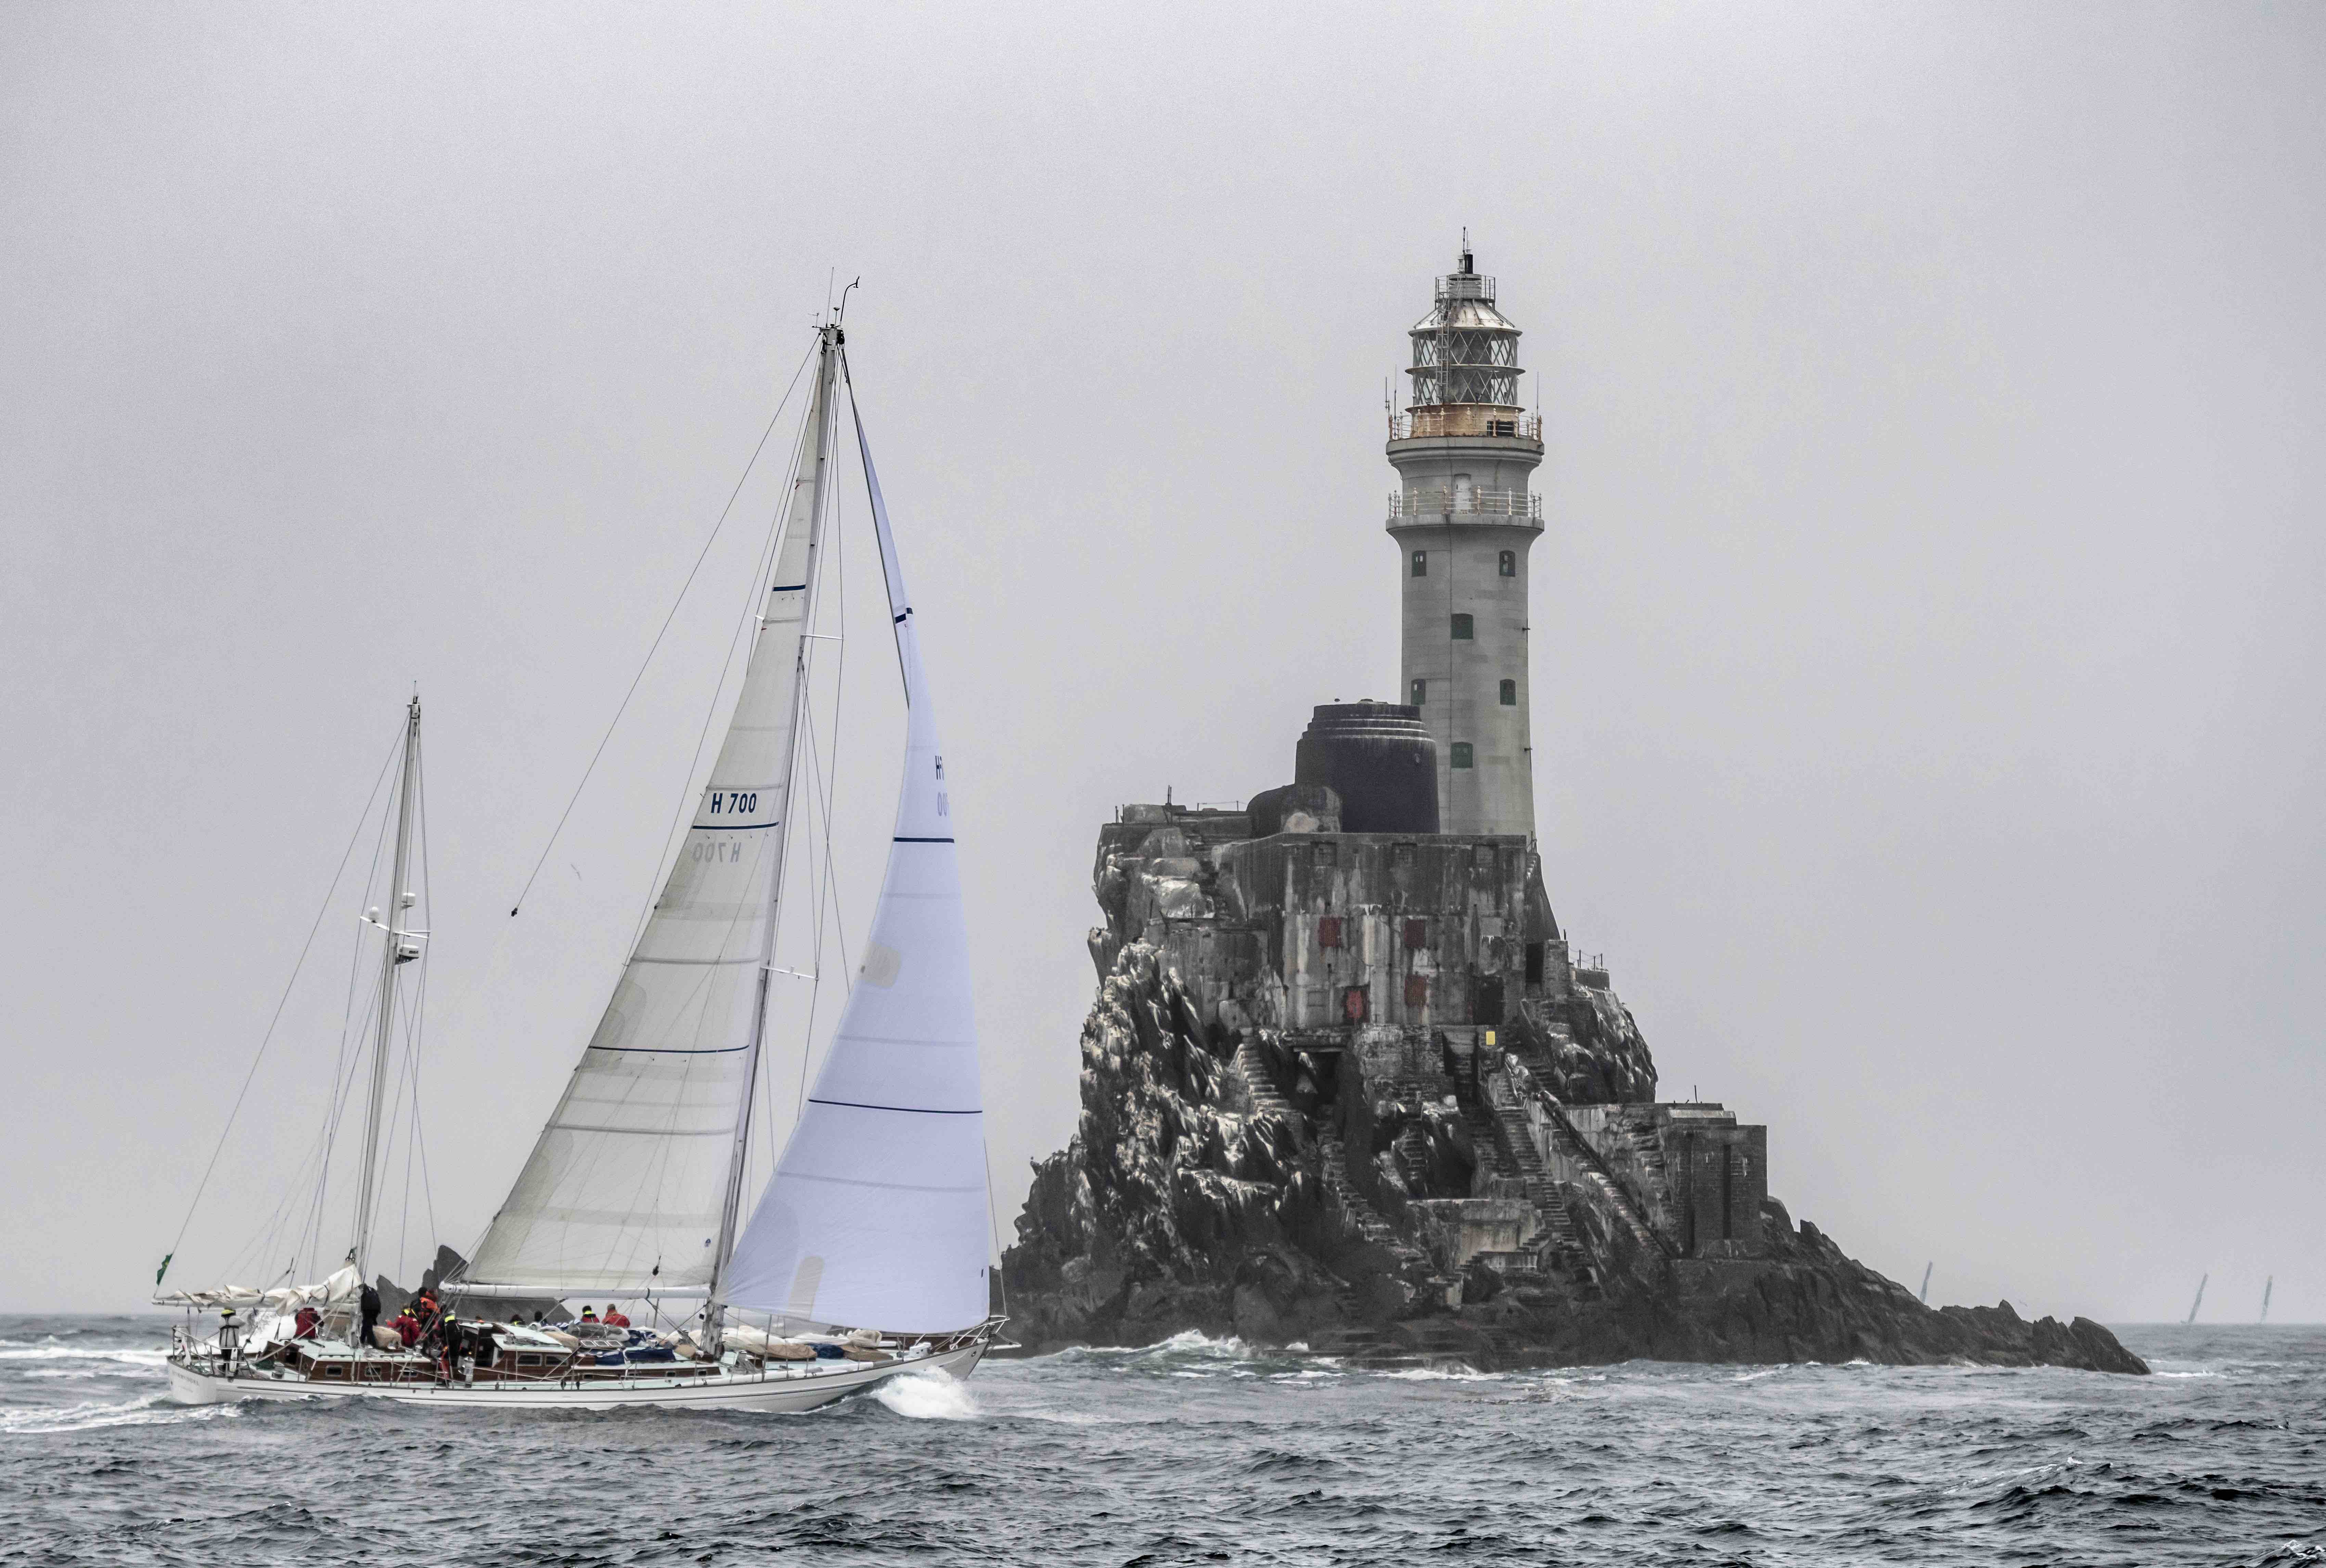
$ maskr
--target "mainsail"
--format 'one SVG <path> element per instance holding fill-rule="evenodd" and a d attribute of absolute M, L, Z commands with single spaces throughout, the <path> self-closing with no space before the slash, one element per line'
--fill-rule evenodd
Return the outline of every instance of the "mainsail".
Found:
<path fill-rule="evenodd" d="M 981 1097 L 967 945 L 947 788 L 913 614 L 860 415 L 855 425 L 882 560 L 907 702 L 907 746 L 895 832 L 865 956 L 829 1051 L 769 1185 L 740 1240 L 720 1293 L 730 1304 L 811 1323 L 847 1324 L 901 1331 L 944 1331 L 973 1326 L 988 1317 L 987 1242 L 989 1229 Z"/>
<path fill-rule="evenodd" d="M 794 490 L 740 695 L 683 848 L 602 1018 L 514 1187 L 479 1245 L 463 1283 L 596 1291 L 709 1288 L 717 1273 L 723 1214 L 750 1095 L 789 811 L 805 624 L 812 602 L 831 432 L 836 329 L 827 328 Z"/>

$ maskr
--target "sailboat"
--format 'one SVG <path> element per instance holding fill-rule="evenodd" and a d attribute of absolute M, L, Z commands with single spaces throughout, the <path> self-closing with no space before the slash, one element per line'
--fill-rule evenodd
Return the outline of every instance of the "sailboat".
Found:
<path fill-rule="evenodd" d="M 813 1409 L 903 1374 L 972 1372 L 1003 1321 L 989 1312 L 989 1202 L 969 959 L 949 793 L 916 625 L 835 318 L 820 326 L 800 460 L 762 594 L 742 689 L 680 850 L 564 1091 L 464 1270 L 442 1287 L 470 1320 L 424 1348 L 363 1321 L 364 1291 L 377 1266 L 382 1117 L 400 968 L 421 955 L 407 884 L 422 718 L 416 695 L 407 711 L 389 906 L 367 916 L 383 946 L 359 1186 L 346 1266 L 312 1285 L 157 1294 L 189 1313 L 167 1362 L 172 1396 L 191 1404 L 331 1396 L 504 1409 L 656 1406 L 774 1411 Z M 865 951 L 831 1043 L 771 1176 L 746 1219 L 746 1182 L 794 808 L 807 804 L 796 772 L 839 400 L 844 387 L 884 576 L 906 704 L 906 753 L 891 844 Z M 570 1297 L 687 1304 L 690 1316 L 674 1332 L 490 1322 L 492 1304 Z"/>

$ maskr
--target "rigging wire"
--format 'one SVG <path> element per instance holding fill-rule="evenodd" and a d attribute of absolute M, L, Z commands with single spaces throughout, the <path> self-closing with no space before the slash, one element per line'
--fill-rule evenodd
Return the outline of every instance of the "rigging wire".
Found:
<path fill-rule="evenodd" d="M 802 701 L 805 738 L 811 766 L 811 803 L 820 806 L 823 837 L 823 874 L 814 900 L 811 967 L 816 979 L 811 984 L 807 1021 L 802 1036 L 800 1080 L 795 1100 L 795 1126 L 804 1112 L 809 1065 L 814 1051 L 815 1023 L 823 986 L 823 946 L 827 907 L 838 908 L 832 888 L 836 835 L 831 811 L 832 797 L 815 734 L 813 706 L 804 682 Z M 844 532 L 842 524 L 840 487 L 833 486 L 831 496 L 833 520 L 831 533 L 836 580 L 834 600 L 840 650 L 836 667 L 832 741 L 833 775 L 836 778 L 840 727 L 844 697 L 845 621 Z M 842 967 L 846 972 L 848 962 L 844 927 L 839 936 Z M 815 877 L 813 837 L 803 845 L 810 858 L 810 877 Z"/>
<path fill-rule="evenodd" d="M 628 946 L 633 954 L 643 937 L 668 877 L 676 865 L 672 848 L 693 807 L 699 807 L 701 790 L 693 786 L 711 729 L 721 710 L 725 683 L 748 630 L 758 626 L 759 611 L 780 546 L 786 510 L 780 503 L 773 513 L 748 586 L 746 598 L 721 666 L 691 759 L 684 789 L 680 793 L 652 881 L 646 889 Z M 666 1147 L 656 1162 L 641 1173 L 631 1196 L 631 1210 L 644 1209 L 647 1187 L 662 1180 L 671 1154 Z M 805 420 L 801 438 L 795 445 L 781 494 L 787 498 L 793 491 L 806 439 Z M 593 1174 L 606 1152 L 602 1148 L 590 1156 L 587 1171 Z M 681 1108 L 674 1102 L 669 1113 L 674 1124 Z M 708 974 L 697 984 L 697 994 L 709 984 Z M 744 678 L 748 682 L 749 654 L 746 652 Z"/>
<path fill-rule="evenodd" d="M 412 1170 L 421 1122 L 420 1096 L 421 1052 L 424 1031 L 425 998 L 433 941 L 423 939 L 416 968 L 414 1003 L 404 1018 L 404 1044 L 395 1091 L 390 1109 L 390 1131 L 383 1137 L 381 1165 L 392 1170 L 395 1112 L 408 1108 L 404 1183 L 399 1199 L 399 1236 L 395 1258 L 395 1273 L 405 1273 L 410 1213 L 409 1201 Z M 424 747 L 415 754 L 414 812 L 419 858 L 420 901 L 415 905 L 424 930 L 433 932 L 433 893 L 428 876 Z M 433 1199 L 426 1192 L 423 1166 L 423 1198 L 429 1201 L 432 1237 L 433 1233 Z"/>
<path fill-rule="evenodd" d="M 278 1001 L 210 1157 L 189 1202 L 181 1228 L 157 1272 L 155 1285 L 157 1292 L 172 1257 L 184 1240 L 192 1219 L 267 1050 L 313 942 L 330 907 L 345 868 L 402 741 L 400 736 L 397 747 L 392 747 L 371 791 L 298 956 L 290 977 Z"/>
<path fill-rule="evenodd" d="M 294 1267 L 302 1248 L 308 1251 L 311 1266 L 320 1258 L 330 1171 L 340 1119 L 364 1059 L 360 1049 L 351 1053 L 343 1048 L 335 1064 L 332 1081 L 333 1094 L 320 1139 L 321 1152 L 317 1165 L 316 1187 L 307 1215 L 294 1239 L 293 1260 Z M 367 1007 L 377 996 L 377 985 L 366 997 Z"/>
<path fill-rule="evenodd" d="M 1008 1310 L 1006 1280 L 1000 1272 L 999 1260 L 1004 1256 L 999 1228 L 999 1210 L 995 1200 L 991 1164 L 991 1146 L 981 1137 L 981 1153 L 984 1166 L 990 1231 L 997 1261 L 993 1276 L 1001 1294 L 1001 1308 L 1005 1315 Z M 852 409 L 855 404 L 854 391 L 848 359 L 842 355 L 842 376 L 847 385 Z M 837 745 L 837 712 L 835 712 L 834 771 L 836 779 Z M 887 575 L 887 557 L 884 552 L 882 559 L 884 582 Z M 826 820 L 829 826 L 829 794 L 826 798 Z M 909 705 L 913 694 L 907 689 L 905 698 Z M 805 1103 L 805 1086 L 802 1087 L 803 1107 Z M 869 482 L 868 478 L 868 510 L 870 506 Z M 899 636 L 899 653 L 903 652 Z M 843 947 L 843 966 L 846 960 Z"/>
<path fill-rule="evenodd" d="M 768 423 L 713 528 L 698 555 L 582 775 L 509 913 L 514 919 L 555 843 L 646 673 L 742 490 L 796 385 L 807 361 L 805 357 Z"/>
<path fill-rule="evenodd" d="M 769 577 L 781 538 L 785 509 L 777 508 L 751 579 L 749 591 L 723 659 L 690 763 L 686 782 L 690 787 L 700 769 L 708 734 L 721 710 L 724 684 L 747 627 L 756 625 L 756 607 L 764 601 L 763 583 Z M 675 864 L 671 849 L 693 805 L 699 808 L 701 789 L 691 787 L 681 792 L 653 879 L 634 928 L 629 945 L 634 951 L 658 900 L 658 894 Z M 795 485 L 805 437 L 805 429 L 786 471 L 783 492 L 787 496 Z M 749 678 L 749 653 L 745 658 L 745 679 Z"/>
<path fill-rule="evenodd" d="M 412 1141 L 420 1150 L 423 1202 L 429 1213 L 429 1236 L 442 1245 L 433 1204 L 433 1186 L 426 1162 L 420 1106 L 422 1048 L 424 1037 L 424 1000 L 432 969 L 433 938 L 423 942 L 410 1018 L 410 1072 L 412 1086 Z M 435 924 L 433 913 L 433 886 L 428 859 L 429 835 L 424 780 L 424 743 L 420 744 L 414 765 L 422 898 L 419 905 L 432 932 Z M 405 1202 L 408 1209 L 409 1181 L 407 1177 Z"/>
<path fill-rule="evenodd" d="M 362 1062 L 364 1040 L 368 1025 L 358 1026 L 353 1007 L 357 986 L 363 967 L 364 943 L 359 932 L 351 957 L 347 1013 L 343 1015 L 341 1037 L 333 1077 L 337 1082 L 340 1062 L 345 1063 L 348 1073 L 347 1083 L 340 1088 L 329 1109 L 328 1132 L 314 1209 L 312 1262 L 320 1262 L 323 1223 L 327 1200 L 330 1161 L 336 1151 L 336 1137 L 343 1118 L 347 1094 L 351 1091 L 355 1067 Z M 365 886 L 368 894 L 380 876 L 380 863 L 389 834 L 391 812 L 383 811 L 379 833 Z M 384 971 L 367 997 L 364 1016 L 368 1017 L 383 985 L 394 983 L 393 969 Z M 397 805 L 402 788 L 401 782 L 387 804 Z M 401 890 L 390 886 L 387 896 L 390 906 Z M 377 1047 L 386 1050 L 385 1040 Z"/>

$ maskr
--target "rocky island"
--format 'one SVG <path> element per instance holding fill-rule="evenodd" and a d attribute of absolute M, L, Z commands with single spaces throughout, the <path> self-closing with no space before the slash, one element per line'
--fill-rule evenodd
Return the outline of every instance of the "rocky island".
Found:
<path fill-rule="evenodd" d="M 1097 882 L 1108 922 L 1090 935 L 1100 989 L 1082 1034 L 1081 1121 L 1068 1147 L 1040 1163 L 1002 1273 L 1012 1335 L 1033 1348 L 1148 1343 L 1187 1328 L 1377 1363 L 1453 1359 L 1483 1369 L 1653 1359 L 1699 1361 L 2044 1364 L 2136 1373 L 2148 1369 L 2098 1322 L 2022 1319 L 2009 1306 L 1930 1309 L 1766 1193 L 1766 1133 L 1711 1103 L 1659 1101 L 1650 1051 L 1604 969 L 1576 961 L 1553 922 L 1536 859 L 1521 840 L 1337 831 L 1330 794 L 1303 825 L 1255 835 L 1251 813 L 1134 805 L 1102 830 Z"/>
<path fill-rule="evenodd" d="M 1040 1163 L 1000 1279 L 1013 1336 L 1031 1349 L 1145 1343 L 1189 1329 L 1371 1362 L 1458 1361 L 1483 1369 L 1623 1360 L 2040 1364 L 2144 1374 L 2148 1369 L 2098 1322 L 2023 1320 L 2010 1306 L 1937 1309 L 1863 1265 L 1767 1192 L 1767 1132 L 1712 1102 L 1659 1100 L 1655 1063 L 1604 961 L 1572 951 L 1549 903 L 1536 841 L 1528 691 L 1528 552 L 1543 523 L 1527 480 L 1543 455 L 1540 422 L 1516 404 L 1517 339 L 1466 251 L 1412 337 L 1413 405 L 1391 421 L 1387 451 L 1401 479 L 1388 516 L 1403 587 L 1401 702 L 1323 705 L 1296 747 L 1294 780 L 1231 809 L 1130 804 L 1100 829 L 1093 886 L 1105 922 L 1089 936 L 1100 988 L 1081 1037 L 1080 1125 L 1068 1147 Z"/>

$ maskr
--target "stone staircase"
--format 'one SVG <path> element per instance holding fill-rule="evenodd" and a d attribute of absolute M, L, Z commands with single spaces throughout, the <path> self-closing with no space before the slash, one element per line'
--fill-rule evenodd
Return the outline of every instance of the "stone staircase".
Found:
<path fill-rule="evenodd" d="M 1641 1247 L 1667 1257 L 1678 1257 L 1678 1249 L 1659 1231 L 1633 1195 L 1614 1174 L 1602 1156 L 1571 1124 L 1556 1097 L 1538 1090 L 1536 1097 L 1545 1112 L 1554 1138 L 1576 1166 L 1583 1185 L 1596 1194 Z M 1512 1052 L 1531 1074 L 1547 1075 L 1551 1066 L 1541 1051 L 1525 1040 L 1525 1031 L 1516 1031 Z M 1525 1135 L 1523 1112 L 1497 1107 L 1498 1113 L 1518 1118 L 1519 1144 L 1531 1151 L 1532 1138 Z M 1538 1025 L 1562 1037 L 1568 1033 L 1563 1022 Z M 1660 1147 L 1654 1156 L 1654 1165 L 1660 1170 L 1662 1163 Z"/>
<path fill-rule="evenodd" d="M 1318 1139 L 1324 1187 L 1328 1202 L 1337 1207 L 1344 1220 L 1365 1242 L 1381 1247 L 1397 1260 L 1400 1274 L 1411 1277 L 1415 1272 L 1434 1272 L 1427 1257 L 1405 1239 L 1401 1233 L 1379 1213 L 1348 1177 L 1344 1143 L 1332 1133 L 1321 1133 Z"/>
<path fill-rule="evenodd" d="M 1292 1107 L 1274 1084 L 1253 1035 L 1247 1032 L 1241 1035 L 1231 1061 L 1256 1116 L 1275 1116 L 1298 1129 L 1303 1119 L 1296 1116 Z"/>
<path fill-rule="evenodd" d="M 1596 1294 L 1596 1283 L 1588 1257 L 1563 1194 L 1540 1159 L 1522 1112 L 1513 1106 L 1482 1108 L 1482 1116 L 1490 1122 L 1492 1140 L 1503 1151 L 1524 1184 L 1528 1195 L 1540 1218 L 1546 1259 Z"/>
<path fill-rule="evenodd" d="M 1410 1190 L 1424 1189 L 1429 1167 L 1428 1154 L 1429 1141 L 1427 1134 L 1419 1123 L 1409 1123 L 1392 1143 L 1393 1153 Z"/>
<path fill-rule="evenodd" d="M 1584 1186 L 1596 1193 L 1605 1209 L 1614 1215 L 1640 1247 L 1667 1257 L 1678 1257 L 1678 1250 L 1653 1225 L 1635 1200 L 1594 1147 L 1577 1132 L 1556 1101 L 1546 1097 L 1540 1101 L 1561 1148 L 1573 1159 Z"/>

